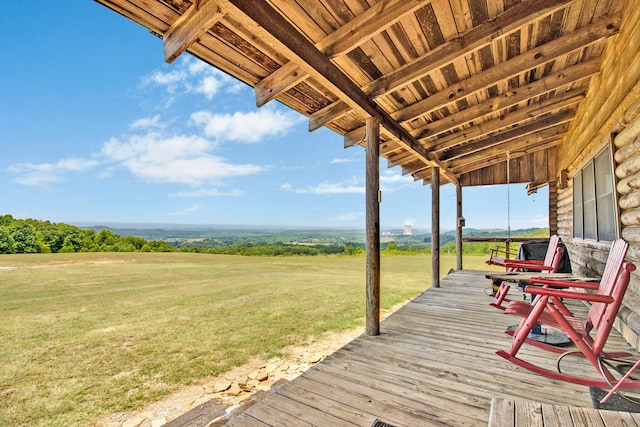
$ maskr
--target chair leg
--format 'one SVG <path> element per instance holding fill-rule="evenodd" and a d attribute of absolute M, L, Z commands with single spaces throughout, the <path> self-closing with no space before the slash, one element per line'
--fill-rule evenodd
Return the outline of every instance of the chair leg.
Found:
<path fill-rule="evenodd" d="M 532 307 L 531 311 L 527 317 L 523 318 L 513 336 L 514 340 L 510 347 L 508 354 L 512 356 L 515 356 L 521 347 L 526 341 L 530 333 L 537 323 L 537 321 L 546 305 L 548 297 L 546 296 L 542 296 L 537 298 Z"/>
<path fill-rule="evenodd" d="M 502 302 L 509 302 L 510 300 L 505 298 L 510 289 L 510 284 L 509 286 L 506 282 L 502 282 L 495 296 L 495 301 L 490 304 L 491 306 L 504 310 L 505 308 L 506 307 L 502 306 Z"/>

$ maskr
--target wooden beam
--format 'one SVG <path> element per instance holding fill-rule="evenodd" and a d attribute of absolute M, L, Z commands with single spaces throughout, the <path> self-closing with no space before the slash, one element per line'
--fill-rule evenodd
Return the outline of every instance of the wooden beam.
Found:
<path fill-rule="evenodd" d="M 349 105 L 339 100 L 315 112 L 309 116 L 309 131 L 313 131 L 346 114 L 353 109 Z"/>
<path fill-rule="evenodd" d="M 361 143 L 365 138 L 366 130 L 366 126 L 364 127 L 358 128 L 351 131 L 344 135 L 344 149 Z"/>
<path fill-rule="evenodd" d="M 419 160 L 415 160 L 406 164 L 402 165 L 402 175 L 409 175 L 409 174 L 413 175 L 414 173 L 422 171 L 430 168 L 430 166 Z"/>
<path fill-rule="evenodd" d="M 366 335 L 379 335 L 380 311 L 380 252 L 379 175 L 379 146 L 380 128 L 379 121 L 373 117 L 366 119 Z"/>
<path fill-rule="evenodd" d="M 576 104 L 585 98 L 585 92 L 563 92 L 559 96 L 551 98 L 532 104 L 528 107 L 522 108 L 498 118 L 473 126 L 451 135 L 438 139 L 435 143 L 427 145 L 429 149 L 437 153 L 441 151 L 447 150 L 462 144 L 466 141 L 485 137 L 496 132 L 507 130 L 515 125 L 521 125 L 527 122 L 531 122 L 541 116 L 545 116 Z"/>
<path fill-rule="evenodd" d="M 462 241 L 463 229 L 463 222 L 464 222 L 462 206 L 462 185 L 456 185 L 456 270 L 463 270 L 462 254 L 463 255 Z"/>
<path fill-rule="evenodd" d="M 344 55 L 393 25 L 404 16 L 412 12 L 429 4 L 431 0 L 383 0 L 376 3 L 364 12 L 345 24 L 316 44 L 316 47 L 328 57 L 333 58 L 337 56 Z"/>
<path fill-rule="evenodd" d="M 254 87 L 256 98 L 256 104 L 259 108 L 271 100 L 275 98 L 281 93 L 295 86 L 309 77 L 309 75 L 301 69 L 294 62 L 289 62 L 281 67 L 259 82 Z"/>
<path fill-rule="evenodd" d="M 522 26 L 572 2 L 574 0 L 532 0 L 523 2 L 510 8 L 493 19 L 475 27 L 463 35 L 451 40 L 388 74 L 364 86 L 363 90 L 371 96 L 376 97 L 388 94 L 421 78 L 444 65 L 450 63 L 457 58 L 463 57 L 506 34 L 516 30 Z"/>
<path fill-rule="evenodd" d="M 488 116 L 502 110 L 506 110 L 537 97 L 557 90 L 591 76 L 599 72 L 601 64 L 600 57 L 562 70 L 518 88 L 514 91 L 505 93 L 499 96 L 478 104 L 412 130 L 411 132 L 422 143 L 432 146 L 429 142 L 434 140 L 439 134 L 447 132 L 456 128 L 463 124 Z"/>
<path fill-rule="evenodd" d="M 477 156 L 469 161 L 459 165 L 454 164 L 450 167 L 458 174 L 464 174 L 506 161 L 506 156 L 507 148 L 510 150 L 510 155 L 512 160 L 519 157 L 538 151 L 546 150 L 561 144 L 562 140 L 561 136 L 556 135 L 552 136 L 547 139 L 540 139 L 541 135 L 536 134 L 527 138 L 523 138 L 514 143 L 509 144 L 502 152 L 497 152 L 492 155 L 487 155 Z"/>
<path fill-rule="evenodd" d="M 411 161 L 415 159 L 415 156 L 410 152 L 406 151 L 401 153 L 396 154 L 387 158 L 389 168 L 402 165 Z"/>
<path fill-rule="evenodd" d="M 555 133 L 566 128 L 565 124 L 573 119 L 576 113 L 575 111 L 568 111 L 560 113 L 554 114 L 527 124 L 519 126 L 505 132 L 500 133 L 462 145 L 453 147 L 443 152 L 440 159 L 446 164 L 450 164 L 452 160 L 465 157 L 481 154 L 488 155 L 492 154 L 490 150 L 497 150 L 495 147 L 513 140 L 537 133 L 547 132 L 544 134 L 549 136 L 549 129 L 556 129 L 551 133 Z"/>
<path fill-rule="evenodd" d="M 440 247 L 439 243 L 440 233 L 440 167 L 435 167 L 431 169 L 432 175 L 431 183 L 432 203 L 432 215 L 431 249 L 432 255 L 432 274 L 431 287 L 440 288 Z"/>
<path fill-rule="evenodd" d="M 525 139 L 533 142 L 547 139 L 552 137 L 561 138 L 563 133 L 568 130 L 568 123 L 570 119 L 568 114 L 562 112 L 563 120 L 555 122 L 555 117 L 549 119 L 545 119 L 538 121 L 544 123 L 534 123 L 484 139 L 472 144 L 452 150 L 449 156 L 442 162 L 453 168 L 468 162 L 473 162 L 484 157 L 489 157 L 499 152 L 503 152 L 510 151 L 512 146 L 519 144 L 521 140 Z"/>
<path fill-rule="evenodd" d="M 225 13 L 221 8 L 218 0 L 195 0 L 186 12 L 179 17 L 163 35 L 165 61 L 170 64 L 181 54 L 189 48 L 189 46 L 197 40 L 217 22 L 223 17 Z"/>
<path fill-rule="evenodd" d="M 602 39 L 616 34 L 619 30 L 621 17 L 619 13 L 598 20 L 571 33 L 560 37 L 493 67 L 484 72 L 450 86 L 424 99 L 391 114 L 392 118 L 400 122 L 406 122 L 431 113 L 436 110 L 457 102 L 479 91 L 487 88 L 499 81 L 514 77 L 526 71 L 547 63 L 561 56 L 588 45 Z"/>
<path fill-rule="evenodd" d="M 430 153 L 403 127 L 396 121 L 380 106 L 366 95 L 357 84 L 348 77 L 280 14 L 265 1 L 241 0 L 228 0 L 228 2 L 238 9 L 261 27 L 288 50 L 289 54 L 294 57 L 289 59 L 304 67 L 306 72 L 317 74 L 323 82 L 329 83 L 328 88 L 333 89 L 339 94 L 369 115 L 378 119 L 380 123 L 399 143 L 425 161 L 437 164 L 438 160 Z M 448 179 L 454 182 L 458 182 L 456 176 L 446 171 Z"/>

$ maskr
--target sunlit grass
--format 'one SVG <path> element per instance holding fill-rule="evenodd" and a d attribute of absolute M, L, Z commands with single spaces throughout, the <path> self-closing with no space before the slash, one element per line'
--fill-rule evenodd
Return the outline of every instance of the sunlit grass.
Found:
<path fill-rule="evenodd" d="M 365 305 L 365 258 L 332 256 L 271 258 L 175 253 L 88 253 L 82 254 L 0 255 L 0 398 L 2 402 L 0 425 L 15 426 L 90 425 L 105 414 L 131 410 L 185 385 L 245 363 L 253 355 L 268 357 L 277 354 L 287 345 L 302 343 L 329 330 L 340 331 L 363 325 Z M 431 262 L 428 256 L 382 256 L 381 306 L 385 309 L 411 298 L 428 288 L 431 276 Z M 484 258 L 465 257 L 465 268 L 484 269 Z M 455 265 L 455 257 L 441 257 L 443 276 Z"/>

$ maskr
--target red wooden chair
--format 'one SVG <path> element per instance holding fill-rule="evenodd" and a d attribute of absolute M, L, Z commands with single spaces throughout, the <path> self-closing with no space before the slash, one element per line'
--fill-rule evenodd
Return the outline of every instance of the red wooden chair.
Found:
<path fill-rule="evenodd" d="M 562 249 L 559 245 L 560 239 L 558 235 L 554 235 L 550 238 L 544 260 L 528 260 L 506 259 L 499 259 L 499 257 L 491 256 L 487 263 L 491 265 L 502 265 L 506 267 L 507 272 L 515 272 L 522 269 L 544 273 L 556 273 L 562 256 Z M 503 280 L 494 295 L 496 300 L 489 305 L 504 310 L 502 303 L 512 301 L 505 297 L 510 289 L 510 285 Z"/>
<path fill-rule="evenodd" d="M 496 251 L 492 250 L 490 257 L 486 262 L 487 264 L 504 266 L 508 272 L 518 271 L 520 269 L 540 269 L 544 270 L 550 268 L 554 258 L 556 250 L 560 241 L 559 235 L 554 235 L 550 237 L 544 261 L 536 260 L 525 260 L 511 259 L 504 257 L 498 256 Z"/>
<path fill-rule="evenodd" d="M 558 246 L 555 250 L 553 259 L 549 265 L 542 265 L 538 267 L 528 267 L 528 269 L 534 271 L 544 273 L 556 273 L 561 260 L 562 256 L 563 249 Z M 502 310 L 505 310 L 506 307 L 501 304 L 504 302 L 509 302 L 513 301 L 505 297 L 509 291 L 511 286 L 507 282 L 503 281 L 500 285 L 495 295 L 495 301 L 489 304 L 492 306 Z"/>
<path fill-rule="evenodd" d="M 498 350 L 496 354 L 525 369 L 553 379 L 589 386 L 606 388 L 616 384 L 623 389 L 640 388 L 640 380 L 626 380 L 624 384 L 619 384 L 614 375 L 602 360 L 607 359 L 632 356 L 625 352 L 604 352 L 604 346 L 612 327 L 628 285 L 631 272 L 635 270 L 635 264 L 623 262 L 629 245 L 624 240 L 620 239 L 613 243 L 600 284 L 564 280 L 542 279 L 535 279 L 536 284 L 567 288 L 571 287 L 598 291 L 594 293 L 570 291 L 565 289 L 552 289 L 547 287 L 529 286 L 524 291 L 536 296 L 534 303 L 530 304 L 519 301 L 510 302 L 504 313 L 518 315 L 523 318 L 515 332 L 507 332 L 515 338 L 508 351 Z M 603 375 L 603 379 L 578 376 L 560 372 L 558 359 L 557 372 L 526 361 L 516 356 L 524 342 L 553 352 L 569 354 L 585 358 Z M 567 352 L 563 349 L 529 339 L 528 335 L 537 322 L 546 327 L 561 330 L 567 334 L 579 349 L 575 352 Z M 571 315 L 562 299 L 586 301 L 592 303 L 586 321 Z M 598 331 L 593 339 L 590 334 L 594 329 Z"/>

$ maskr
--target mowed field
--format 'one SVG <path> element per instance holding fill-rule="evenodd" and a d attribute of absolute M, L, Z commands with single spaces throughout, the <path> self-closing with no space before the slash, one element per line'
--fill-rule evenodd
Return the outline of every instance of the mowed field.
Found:
<path fill-rule="evenodd" d="M 365 309 L 365 258 L 340 256 L 296 257 L 249 257 L 183 253 L 81 253 L 59 254 L 0 255 L 0 426 L 60 426 L 91 425 L 106 414 L 132 410 L 186 385 L 243 364 L 253 356 L 273 357 L 287 345 L 304 343 L 308 338 L 330 330 L 339 331 L 362 326 Z M 431 258 L 424 255 L 383 255 L 381 261 L 382 280 L 381 289 L 382 309 L 409 300 L 430 286 Z M 485 269 L 484 257 L 464 257 L 465 269 Z M 455 257 L 441 257 L 443 277 L 455 264 Z"/>

